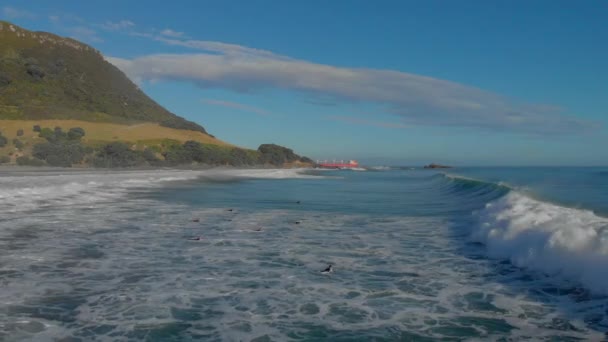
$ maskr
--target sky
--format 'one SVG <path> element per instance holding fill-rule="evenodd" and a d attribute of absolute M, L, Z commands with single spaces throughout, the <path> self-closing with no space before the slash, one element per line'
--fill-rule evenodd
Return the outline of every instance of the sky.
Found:
<path fill-rule="evenodd" d="M 319 160 L 356 159 L 367 165 L 419 165 L 433 162 L 465 166 L 608 165 L 608 1 L 515 0 L 511 1 L 369 1 L 347 0 L 323 1 L 148 1 L 143 9 L 140 1 L 53 1 L 3 0 L 0 4 L 0 18 L 31 30 L 46 31 L 78 39 L 98 49 L 108 61 L 120 68 L 151 97 L 172 112 L 203 125 L 214 136 L 237 145 L 254 149 L 262 143 L 275 143 L 293 148 L 295 152 Z"/>

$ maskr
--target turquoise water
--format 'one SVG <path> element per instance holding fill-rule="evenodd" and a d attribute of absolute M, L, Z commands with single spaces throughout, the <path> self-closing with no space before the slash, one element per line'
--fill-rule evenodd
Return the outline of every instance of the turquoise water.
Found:
<path fill-rule="evenodd" d="M 156 171 L 107 172 L 3 172 L 0 180 L 0 340 L 126 341 L 131 340 L 167 341 L 196 340 L 224 341 L 481 340 L 602 340 L 608 330 L 608 168 L 463 168 L 444 171 L 397 169 L 377 171 L 260 170 Z M 330 276 L 320 273 L 329 263 L 335 267 Z"/>

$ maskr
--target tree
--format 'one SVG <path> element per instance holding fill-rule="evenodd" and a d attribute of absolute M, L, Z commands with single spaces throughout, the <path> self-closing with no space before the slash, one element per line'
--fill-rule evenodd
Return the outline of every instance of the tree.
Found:
<path fill-rule="evenodd" d="M 49 128 L 48 128 L 44 127 L 46 128 L 41 129 L 39 135 L 39 137 L 44 138 L 48 140 L 52 140 L 54 138 L 55 134 L 55 132 Z"/>
<path fill-rule="evenodd" d="M 67 141 L 56 141 L 52 142 L 42 143 L 34 145 L 32 152 L 32 155 L 38 159 L 46 161 L 50 166 L 70 167 L 74 164 L 78 164 L 84 159 L 85 153 L 85 149 L 79 142 Z"/>
<path fill-rule="evenodd" d="M 94 167 L 130 167 L 143 164 L 144 160 L 143 156 L 139 153 L 130 149 L 127 144 L 120 142 L 113 142 L 102 147 L 93 160 Z"/>
<path fill-rule="evenodd" d="M 79 140 L 83 137 L 85 136 L 85 130 L 79 127 L 74 127 L 76 128 L 70 128 L 67 134 L 68 139 L 71 140 Z"/>
<path fill-rule="evenodd" d="M 290 149 L 274 144 L 263 144 L 259 146 L 258 151 L 260 154 L 260 162 L 264 164 L 270 164 L 279 166 L 289 162 L 293 162 L 301 158 Z"/>

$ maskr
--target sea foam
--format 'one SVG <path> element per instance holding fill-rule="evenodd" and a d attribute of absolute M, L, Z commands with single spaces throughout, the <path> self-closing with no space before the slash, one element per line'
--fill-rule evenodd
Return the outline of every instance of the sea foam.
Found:
<path fill-rule="evenodd" d="M 608 294 L 608 219 L 596 215 L 590 211 L 564 207 L 536 200 L 514 191 L 503 197 L 487 204 L 485 208 L 476 213 L 480 222 L 473 230 L 472 239 L 486 244 L 490 258 L 508 258 L 516 266 L 543 272 L 550 275 L 558 275 L 579 283 L 593 292 L 601 294 Z"/>
<path fill-rule="evenodd" d="M 115 171 L 111 172 L 98 170 L 84 171 L 27 172 L 17 175 L 0 176 L 0 212 L 20 212 L 50 206 L 68 206 L 95 203 L 114 200 L 134 191 L 158 187 L 170 182 L 193 180 L 208 181 L 217 181 L 251 179 L 279 179 L 320 177 L 306 174 L 306 169 L 210 169 L 208 170 L 160 170 L 138 171 Z"/>

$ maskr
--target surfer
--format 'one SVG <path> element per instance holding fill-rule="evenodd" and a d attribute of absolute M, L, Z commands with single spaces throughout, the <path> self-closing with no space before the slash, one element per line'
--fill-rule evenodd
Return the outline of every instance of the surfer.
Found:
<path fill-rule="evenodd" d="M 320 272 L 323 274 L 329 274 L 333 272 L 333 265 L 331 264 L 329 264 L 325 269 Z"/>

